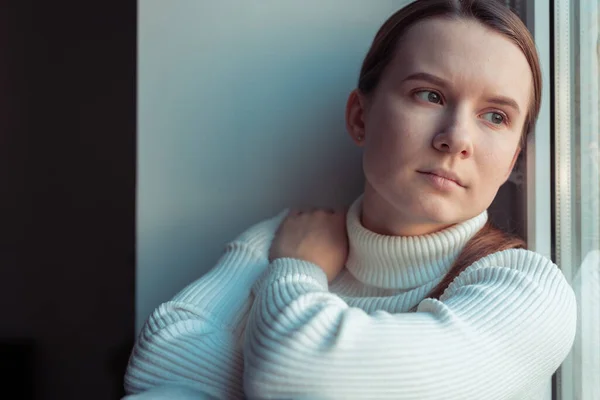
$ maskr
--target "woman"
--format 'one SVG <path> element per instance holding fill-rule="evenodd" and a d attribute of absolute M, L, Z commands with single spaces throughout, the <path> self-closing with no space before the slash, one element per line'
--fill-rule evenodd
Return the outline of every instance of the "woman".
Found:
<path fill-rule="evenodd" d="M 390 17 L 377 34 L 362 66 L 358 87 L 348 98 L 346 121 L 349 134 L 364 151 L 365 192 L 347 211 L 314 210 L 285 212 L 253 227 L 230 244 L 216 267 L 152 314 L 135 346 L 126 375 L 127 392 L 161 393 L 170 398 L 176 389 L 203 398 L 260 398 L 521 399 L 541 397 L 549 379 L 569 352 L 575 335 L 576 309 L 574 294 L 557 267 L 540 255 L 521 249 L 523 243 L 489 226 L 486 210 L 510 173 L 536 119 L 540 107 L 541 75 L 534 44 L 522 21 L 494 0 L 422 0 L 411 4 Z"/>

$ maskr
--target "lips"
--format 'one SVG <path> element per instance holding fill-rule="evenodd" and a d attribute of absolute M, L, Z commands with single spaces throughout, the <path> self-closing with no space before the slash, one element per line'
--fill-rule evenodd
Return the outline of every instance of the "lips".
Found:
<path fill-rule="evenodd" d="M 417 171 L 421 173 L 433 175 L 453 182 L 457 184 L 458 186 L 465 187 L 463 183 L 459 177 L 454 173 L 450 171 L 439 169 L 433 169 L 435 170 Z"/>

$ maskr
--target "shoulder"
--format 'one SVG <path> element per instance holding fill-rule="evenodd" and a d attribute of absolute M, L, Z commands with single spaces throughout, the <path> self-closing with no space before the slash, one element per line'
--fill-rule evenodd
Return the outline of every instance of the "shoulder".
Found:
<path fill-rule="evenodd" d="M 480 259 L 475 262 L 464 271 L 474 271 L 483 268 L 506 268 L 520 272 L 528 275 L 537 276 L 538 279 L 547 276 L 556 276 L 564 278 L 562 273 L 556 264 L 546 257 L 536 252 L 524 249 L 509 249 L 490 254 Z"/>
<path fill-rule="evenodd" d="M 577 306 L 575 293 L 560 269 L 549 259 L 538 253 L 522 249 L 511 249 L 493 253 L 478 260 L 465 269 L 449 286 L 440 298 L 440 302 L 453 311 L 452 316 L 463 320 L 480 321 L 479 332 L 486 332 L 486 337 L 494 339 L 493 332 L 497 333 L 498 344 L 506 340 L 514 343 L 510 347 L 515 350 L 514 357 L 522 362 L 545 369 L 548 376 L 552 374 L 568 354 L 573 344 L 577 328 Z"/>
<path fill-rule="evenodd" d="M 230 244 L 231 245 L 242 243 L 258 249 L 264 250 L 265 246 L 269 246 L 279 227 L 282 222 L 289 213 L 289 209 L 285 208 L 276 215 L 258 222 L 236 237 Z"/>
<path fill-rule="evenodd" d="M 574 292 L 559 267 L 548 258 L 538 253 L 523 249 L 510 249 L 493 253 L 478 260 L 464 270 L 452 283 L 448 288 L 447 292 L 451 292 L 461 286 L 478 283 L 483 280 L 487 282 L 496 281 L 498 286 L 502 285 L 510 287 L 519 286 L 526 286 L 531 289 L 539 290 L 557 295 L 562 294 L 574 301 Z"/>
<path fill-rule="evenodd" d="M 494 315 L 497 319 L 499 314 L 519 321 L 519 329 L 523 330 L 528 326 L 533 326 L 535 331 L 544 332 L 556 331 L 552 340 L 547 344 L 564 350 L 558 359 L 560 363 L 572 344 L 576 330 L 577 308 L 575 292 L 557 265 L 547 258 L 532 251 L 521 249 L 512 249 L 493 253 L 480 259 L 465 269 L 448 287 L 440 298 L 442 302 L 448 301 L 454 303 L 464 301 L 487 315 Z"/>

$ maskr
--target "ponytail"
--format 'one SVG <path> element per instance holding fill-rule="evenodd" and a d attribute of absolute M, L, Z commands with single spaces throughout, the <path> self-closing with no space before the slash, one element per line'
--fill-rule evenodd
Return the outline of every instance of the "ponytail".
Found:
<path fill-rule="evenodd" d="M 469 266 L 478 260 L 493 253 L 509 249 L 526 248 L 526 244 L 521 238 L 507 233 L 497 228 L 489 221 L 480 229 L 480 231 L 469 240 L 457 258 L 444 278 L 429 294 L 426 298 L 432 298 L 439 299 L 442 294 L 454 279 Z"/>

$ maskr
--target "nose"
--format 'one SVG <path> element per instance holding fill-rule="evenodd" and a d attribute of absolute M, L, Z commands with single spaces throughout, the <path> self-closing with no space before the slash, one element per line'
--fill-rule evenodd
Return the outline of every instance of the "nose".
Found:
<path fill-rule="evenodd" d="M 454 155 L 458 155 L 462 158 L 467 158 L 471 156 L 473 152 L 473 144 L 471 134 L 473 129 L 471 120 L 467 112 L 456 110 L 451 110 L 438 133 L 434 137 L 432 143 L 433 147 L 439 151 Z"/>

